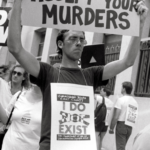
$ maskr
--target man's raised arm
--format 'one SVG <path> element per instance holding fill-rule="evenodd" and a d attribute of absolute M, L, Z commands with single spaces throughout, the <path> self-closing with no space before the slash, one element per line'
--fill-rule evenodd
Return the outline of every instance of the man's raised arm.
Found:
<path fill-rule="evenodd" d="M 7 43 L 9 51 L 10 51 L 17 60 L 25 69 L 28 72 L 32 75 L 36 77 L 38 76 L 40 69 L 40 65 L 39 63 L 33 55 L 23 49 L 25 48 L 22 47 L 21 36 L 21 6 L 22 0 L 14 0 L 14 4 L 12 9 L 10 18 L 9 23 L 9 29 Z"/>
<path fill-rule="evenodd" d="M 128 48 L 124 57 L 122 60 L 113 61 L 113 62 L 107 64 L 104 68 L 103 76 L 103 80 L 109 79 L 113 77 L 124 70 L 133 65 L 137 55 L 139 51 L 140 46 L 140 42 L 143 28 L 145 20 L 147 15 L 148 9 L 145 5 L 144 1 L 142 0 L 138 2 L 135 6 L 136 10 L 137 10 L 137 14 L 140 15 L 140 36 L 138 37 L 132 37 L 129 46 L 128 44 Z"/>

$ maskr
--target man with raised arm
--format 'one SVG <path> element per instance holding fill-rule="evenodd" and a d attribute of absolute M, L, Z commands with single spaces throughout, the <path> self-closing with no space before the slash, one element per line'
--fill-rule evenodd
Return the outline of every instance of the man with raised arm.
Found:
<path fill-rule="evenodd" d="M 86 43 L 84 32 L 79 31 L 65 30 L 60 31 L 56 40 L 57 46 L 59 50 L 59 53 L 62 53 L 62 62 L 59 68 L 54 68 L 48 64 L 37 61 L 35 57 L 31 54 L 26 51 L 22 46 L 21 39 L 21 6 L 22 0 L 14 0 L 14 4 L 11 15 L 9 24 L 8 47 L 10 51 L 17 60 L 31 75 L 31 82 L 36 84 L 40 87 L 43 94 L 43 101 L 42 124 L 40 145 L 40 150 L 49 150 L 50 148 L 51 118 L 51 88 L 50 83 L 68 83 L 93 86 L 94 89 L 103 84 L 102 81 L 109 79 L 113 77 L 127 68 L 133 65 L 135 59 L 140 47 L 140 42 L 142 31 L 146 17 L 148 9 L 143 1 L 138 2 L 135 6 L 137 11 L 137 14 L 140 15 L 140 37 L 134 37 L 132 38 L 127 51 L 123 59 L 121 60 L 114 61 L 110 63 L 105 66 L 92 67 L 85 69 L 80 69 L 78 66 L 78 61 L 82 54 L 83 48 Z"/>

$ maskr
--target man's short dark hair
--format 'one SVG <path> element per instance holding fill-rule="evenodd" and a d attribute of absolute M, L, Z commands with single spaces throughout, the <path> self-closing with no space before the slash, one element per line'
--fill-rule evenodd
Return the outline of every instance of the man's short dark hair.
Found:
<path fill-rule="evenodd" d="M 58 41 L 62 41 L 63 43 L 64 39 L 64 34 L 67 32 L 69 32 L 69 30 L 60 30 L 56 39 L 57 49 L 57 53 L 61 55 L 62 55 L 62 50 L 58 45 Z"/>
<path fill-rule="evenodd" d="M 103 87 L 103 91 L 106 92 L 106 96 L 109 97 L 111 94 L 112 96 L 112 91 L 109 89 L 105 87 Z"/>
<path fill-rule="evenodd" d="M 2 65 L 1 67 L 0 65 L 0 69 L 3 69 L 4 74 L 5 73 L 9 70 L 9 66 L 7 65 Z"/>
<path fill-rule="evenodd" d="M 63 43 L 64 39 L 64 34 L 70 31 L 71 30 L 60 30 L 56 39 L 57 51 L 58 54 L 63 55 L 62 50 L 59 46 L 58 48 L 58 41 L 62 41 Z M 86 34 L 84 33 L 83 31 L 84 35 Z"/>
<path fill-rule="evenodd" d="M 126 82 L 128 81 L 122 83 L 122 87 L 125 88 L 127 94 L 131 94 L 133 87 L 132 83 L 130 82 Z"/>

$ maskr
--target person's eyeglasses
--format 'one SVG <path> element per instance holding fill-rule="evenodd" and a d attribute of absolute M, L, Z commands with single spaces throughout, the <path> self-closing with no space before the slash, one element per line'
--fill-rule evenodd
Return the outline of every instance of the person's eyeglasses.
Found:
<path fill-rule="evenodd" d="M 18 74 L 16 75 L 19 76 L 24 75 L 20 72 L 13 71 L 12 74 L 14 75 Z"/>
<path fill-rule="evenodd" d="M 70 42 L 77 44 L 80 40 L 80 42 L 82 45 L 86 45 L 87 43 L 87 41 L 83 38 L 74 37 L 70 37 L 68 41 L 72 41 Z"/>

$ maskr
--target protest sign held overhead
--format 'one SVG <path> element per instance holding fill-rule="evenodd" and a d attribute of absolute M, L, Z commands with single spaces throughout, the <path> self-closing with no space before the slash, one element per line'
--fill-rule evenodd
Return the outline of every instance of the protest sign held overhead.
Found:
<path fill-rule="evenodd" d="M 0 46 L 7 46 L 7 42 L 8 30 L 8 21 L 9 23 L 8 18 L 8 14 L 11 8 L 5 7 L 0 7 Z"/>
<path fill-rule="evenodd" d="M 119 34 L 124 35 L 139 36 L 139 17 L 136 12 L 134 8 L 134 2 L 137 0 L 79 0 L 28 0 L 24 0 L 22 6 L 23 10 L 22 19 L 22 24 L 25 25 L 43 27 L 47 27 L 61 29 L 69 29 L 83 31 L 87 31 L 103 33 Z"/>

